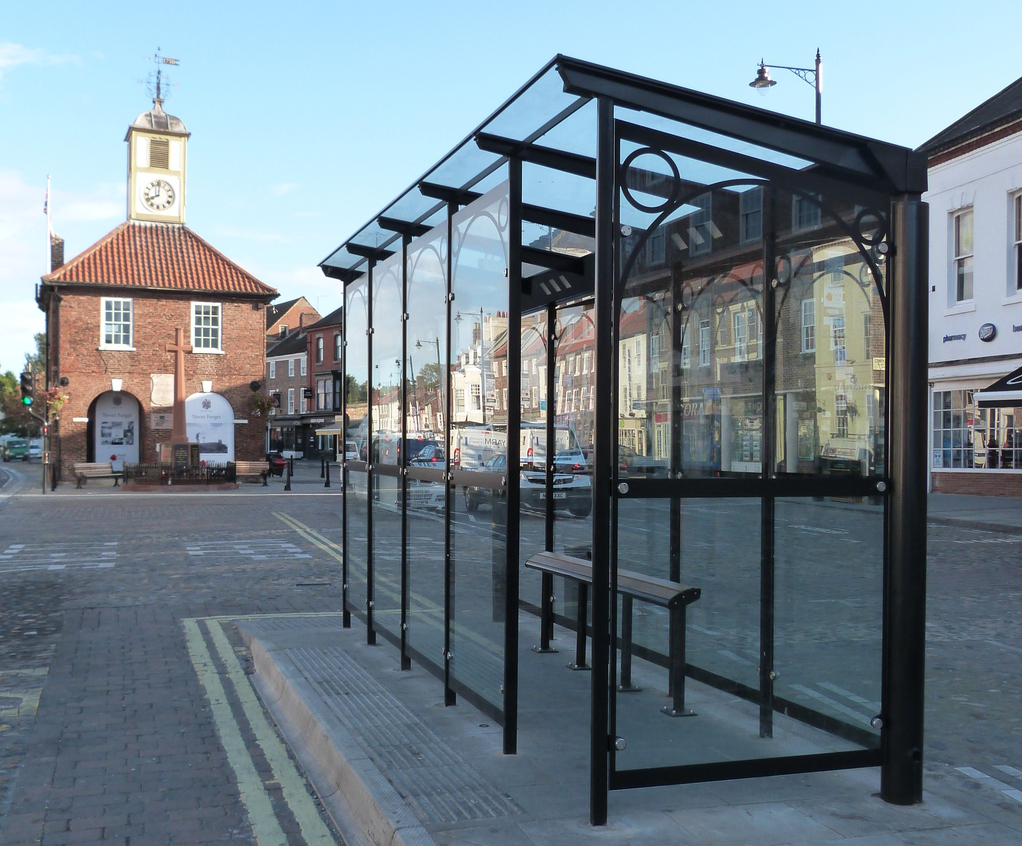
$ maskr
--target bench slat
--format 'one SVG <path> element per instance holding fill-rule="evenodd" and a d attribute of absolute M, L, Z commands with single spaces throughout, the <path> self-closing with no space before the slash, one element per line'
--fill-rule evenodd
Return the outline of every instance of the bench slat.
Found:
<path fill-rule="evenodd" d="M 691 604 L 700 598 L 701 589 L 654 577 L 628 571 L 618 571 L 618 591 L 626 593 L 644 601 L 670 608 Z M 527 567 L 548 572 L 567 578 L 592 584 L 592 566 L 589 561 L 571 556 L 542 552 L 532 556 L 526 562 Z"/>

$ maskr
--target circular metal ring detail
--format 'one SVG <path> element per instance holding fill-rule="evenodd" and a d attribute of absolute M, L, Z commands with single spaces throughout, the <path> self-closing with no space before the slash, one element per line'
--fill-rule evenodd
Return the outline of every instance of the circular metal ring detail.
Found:
<path fill-rule="evenodd" d="M 652 214 L 658 214 L 670 208 L 676 200 L 676 195 L 679 189 L 680 181 L 680 173 L 675 163 L 665 152 L 646 147 L 634 151 L 628 155 L 622 165 L 622 192 L 632 206 L 644 212 Z M 651 155 L 666 162 L 671 171 L 673 178 L 673 184 L 671 196 L 665 199 L 662 204 L 655 206 L 648 205 L 637 200 L 627 185 L 627 172 L 632 166 L 635 160 L 644 155 Z"/>
<path fill-rule="evenodd" d="M 863 243 L 869 246 L 875 246 L 886 239 L 887 233 L 886 221 L 874 210 L 866 208 L 860 211 L 857 215 L 855 221 L 855 229 Z M 866 224 L 870 219 L 876 222 L 875 232 L 871 232 L 867 229 Z"/>

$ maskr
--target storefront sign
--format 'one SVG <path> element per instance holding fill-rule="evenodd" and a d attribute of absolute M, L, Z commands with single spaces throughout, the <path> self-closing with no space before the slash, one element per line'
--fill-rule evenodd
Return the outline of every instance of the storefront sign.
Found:
<path fill-rule="evenodd" d="M 991 342 L 996 338 L 997 332 L 996 326 L 991 323 L 985 323 L 979 328 L 978 335 L 980 340 L 984 342 Z"/>
<path fill-rule="evenodd" d="M 959 334 L 951 334 L 943 336 L 943 343 L 954 341 L 962 341 L 966 340 L 966 334 L 963 333 Z"/>

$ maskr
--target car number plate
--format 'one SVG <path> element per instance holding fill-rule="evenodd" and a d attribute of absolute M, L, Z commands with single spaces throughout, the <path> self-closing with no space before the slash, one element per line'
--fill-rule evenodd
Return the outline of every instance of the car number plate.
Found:
<path fill-rule="evenodd" d="M 566 499 L 567 495 L 566 492 L 554 492 L 553 497 L 555 500 L 559 500 Z M 540 495 L 540 499 L 545 499 L 546 493 L 541 491 Z"/>

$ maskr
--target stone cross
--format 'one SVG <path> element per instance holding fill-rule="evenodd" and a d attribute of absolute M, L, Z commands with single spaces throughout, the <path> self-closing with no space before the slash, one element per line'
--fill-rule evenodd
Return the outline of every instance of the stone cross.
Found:
<path fill-rule="evenodd" d="M 166 352 L 175 352 L 173 421 L 172 428 L 171 445 L 188 444 L 186 428 L 185 403 L 184 364 L 184 354 L 193 350 L 192 346 L 184 342 L 182 329 L 178 327 L 175 331 L 176 335 L 174 344 L 166 344 Z"/>

